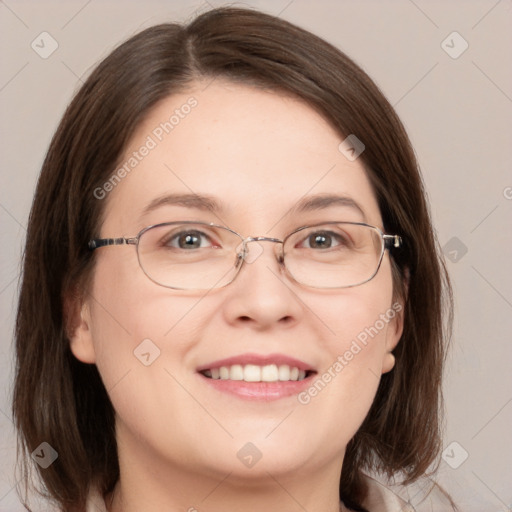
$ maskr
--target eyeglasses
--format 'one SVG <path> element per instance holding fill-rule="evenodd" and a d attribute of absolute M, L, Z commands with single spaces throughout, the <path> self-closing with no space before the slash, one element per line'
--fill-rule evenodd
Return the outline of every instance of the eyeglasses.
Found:
<path fill-rule="evenodd" d="M 251 263 L 263 252 L 263 246 L 258 242 L 271 242 L 279 244 L 276 257 L 288 276 L 298 283 L 309 287 L 327 289 L 352 287 L 360 285 L 372 279 L 378 272 L 386 249 L 397 248 L 403 244 L 400 236 L 385 234 L 378 228 L 364 223 L 342 222 L 329 222 L 298 228 L 283 239 L 264 237 L 244 237 L 231 229 L 216 224 L 191 221 L 161 223 L 144 228 L 135 237 L 92 239 L 88 245 L 91 250 L 106 246 L 130 244 L 136 246 L 139 264 L 146 276 L 156 284 L 173 289 L 188 290 L 204 290 L 223 287 L 229 284 L 236 278 L 244 262 Z"/>

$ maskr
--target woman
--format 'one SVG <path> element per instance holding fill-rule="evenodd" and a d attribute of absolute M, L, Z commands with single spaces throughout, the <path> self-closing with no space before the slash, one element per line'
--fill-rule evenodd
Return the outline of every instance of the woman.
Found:
<path fill-rule="evenodd" d="M 65 511 L 255 510 L 405 510 L 410 506 L 367 474 L 402 478 L 406 485 L 422 477 L 436 463 L 440 446 L 441 375 L 447 337 L 442 316 L 450 320 L 450 288 L 431 225 L 420 174 L 408 138 L 393 109 L 367 75 L 342 53 L 313 35 L 282 20 L 251 10 L 223 8 L 204 13 L 186 26 L 166 24 L 147 29 L 120 46 L 97 67 L 67 109 L 45 159 L 30 218 L 17 320 L 17 372 L 13 408 L 24 451 L 35 461 L 49 498 Z"/>

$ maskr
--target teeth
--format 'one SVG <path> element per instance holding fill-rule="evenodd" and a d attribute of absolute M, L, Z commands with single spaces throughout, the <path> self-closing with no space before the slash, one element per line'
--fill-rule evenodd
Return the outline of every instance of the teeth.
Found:
<path fill-rule="evenodd" d="M 213 379 L 242 381 L 249 382 L 265 382 L 288 381 L 298 381 L 303 380 L 306 376 L 306 371 L 298 368 L 287 365 L 278 365 L 273 364 L 262 366 L 248 364 L 244 366 L 236 364 L 228 367 L 224 366 L 204 371 L 205 375 Z"/>
<path fill-rule="evenodd" d="M 280 381 L 286 381 L 290 380 L 290 367 L 287 365 L 280 365 L 279 367 L 278 376 Z"/>
<path fill-rule="evenodd" d="M 269 365 L 262 367 L 261 372 L 261 380 L 265 382 L 273 382 L 278 381 L 278 369 L 277 367 L 274 363 L 273 365 Z"/>
<path fill-rule="evenodd" d="M 244 371 L 242 366 L 240 365 L 233 365 L 230 370 L 229 372 L 229 376 L 230 380 L 240 380 L 238 381 L 244 380 Z"/>
<path fill-rule="evenodd" d="M 261 367 L 254 365 L 246 365 L 244 368 L 243 373 L 243 377 L 246 382 L 258 382 L 262 381 L 261 368 Z"/>

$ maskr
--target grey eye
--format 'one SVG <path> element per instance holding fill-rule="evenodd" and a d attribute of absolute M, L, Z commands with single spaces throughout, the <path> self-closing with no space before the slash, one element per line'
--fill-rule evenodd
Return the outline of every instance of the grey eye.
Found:
<path fill-rule="evenodd" d="M 310 248 L 330 248 L 333 242 L 332 238 L 333 237 L 326 233 L 316 233 L 309 236 L 307 240 L 308 240 L 308 244 Z"/>
<path fill-rule="evenodd" d="M 339 246 L 344 244 L 343 238 L 338 234 L 332 232 L 326 231 L 318 231 L 310 234 L 305 238 L 301 245 L 306 248 L 317 249 L 328 249 Z"/>
<path fill-rule="evenodd" d="M 167 245 L 176 248 L 187 250 L 196 249 L 210 246 L 211 242 L 206 234 L 196 230 L 190 231 L 184 231 L 176 234 L 168 240 Z"/>

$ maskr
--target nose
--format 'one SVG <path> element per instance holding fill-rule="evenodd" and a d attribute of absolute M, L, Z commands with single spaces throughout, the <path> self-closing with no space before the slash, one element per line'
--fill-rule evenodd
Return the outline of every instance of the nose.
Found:
<path fill-rule="evenodd" d="M 263 330 L 275 327 L 288 327 L 297 323 L 303 314 L 302 304 L 297 295 L 296 286 L 290 280 L 286 279 L 284 268 L 280 260 L 280 240 L 263 237 L 246 239 L 246 254 L 241 268 L 235 280 L 225 289 L 226 297 L 223 310 L 226 321 L 233 325 L 242 325 L 258 330 Z M 278 242 L 276 244 L 267 242 Z"/>

